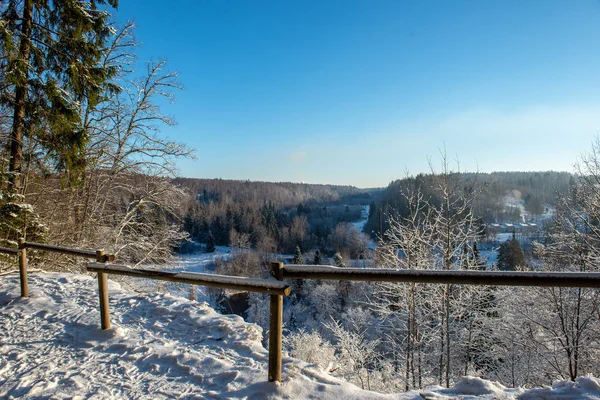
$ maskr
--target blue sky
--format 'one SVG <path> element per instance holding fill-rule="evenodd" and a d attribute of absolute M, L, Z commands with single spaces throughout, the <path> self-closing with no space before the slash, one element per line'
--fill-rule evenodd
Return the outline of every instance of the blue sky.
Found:
<path fill-rule="evenodd" d="M 363 187 L 383 186 L 408 173 L 429 172 L 428 156 L 438 165 L 439 149 L 445 147 L 450 158 L 460 160 L 462 170 L 571 170 L 579 154 L 587 150 L 600 128 L 600 2 L 595 0 L 559 1 L 401 1 L 287 1 L 120 1 L 118 20 L 135 20 L 137 39 L 143 43 L 138 52 L 140 62 L 166 58 L 171 69 L 178 71 L 185 91 L 177 94 L 177 101 L 162 108 L 179 122 L 176 127 L 163 130 L 163 134 L 196 148 L 197 159 L 179 162 L 181 176 L 196 177 L 347 184 Z"/>

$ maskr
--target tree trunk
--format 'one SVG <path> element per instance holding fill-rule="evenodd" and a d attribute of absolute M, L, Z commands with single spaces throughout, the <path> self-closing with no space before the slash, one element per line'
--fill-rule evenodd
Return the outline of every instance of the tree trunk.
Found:
<path fill-rule="evenodd" d="M 32 22 L 33 0 L 25 0 L 24 5 L 19 48 L 18 70 L 17 73 L 19 75 L 15 89 L 15 102 L 12 128 L 9 140 L 9 162 L 8 191 L 12 193 L 17 193 L 22 185 L 22 175 L 23 145 L 26 103 L 27 99 L 29 68 L 29 62 L 31 46 L 30 40 L 31 36 Z"/>

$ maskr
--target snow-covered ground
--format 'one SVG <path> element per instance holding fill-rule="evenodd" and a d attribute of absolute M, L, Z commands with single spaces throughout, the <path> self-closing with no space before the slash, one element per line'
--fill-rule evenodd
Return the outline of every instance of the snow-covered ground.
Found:
<path fill-rule="evenodd" d="M 361 216 L 359 220 L 351 223 L 360 232 L 362 232 L 364 227 L 368 221 L 369 216 L 370 206 L 368 205 L 363 205 L 362 208 L 361 212 Z"/>
<path fill-rule="evenodd" d="M 207 305 L 166 294 L 142 295 L 125 291 L 113 282 L 109 283 L 112 329 L 105 331 L 100 330 L 96 280 L 90 276 L 53 273 L 30 274 L 30 299 L 20 299 L 18 276 L 4 276 L 0 282 L 0 398 L 98 398 L 187 398 L 210 399 L 238 398 L 253 399 L 278 398 L 303 399 L 381 399 L 516 398 L 600 398 L 600 383 L 592 378 L 583 378 L 578 383 L 558 382 L 552 387 L 529 390 L 505 388 L 492 382 L 469 377 L 460 381 L 451 389 L 434 388 L 422 391 L 385 395 L 369 392 L 330 376 L 313 366 L 284 356 L 283 382 L 279 384 L 266 382 L 268 352 L 261 345 L 262 331 L 257 325 L 246 323 L 239 317 L 219 315 Z"/>
<path fill-rule="evenodd" d="M 179 256 L 174 269 L 190 272 L 205 272 L 213 266 L 218 259 L 222 259 L 225 260 L 231 258 L 231 247 L 227 246 L 216 246 L 215 251 L 211 253 L 199 252 L 192 253 Z"/>

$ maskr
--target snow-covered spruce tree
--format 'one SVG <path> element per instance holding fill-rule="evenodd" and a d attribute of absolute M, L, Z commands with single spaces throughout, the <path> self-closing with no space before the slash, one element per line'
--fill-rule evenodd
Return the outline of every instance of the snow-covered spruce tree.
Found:
<path fill-rule="evenodd" d="M 25 141 L 34 141 L 56 161 L 55 166 L 65 172 L 70 181 L 75 181 L 85 173 L 85 146 L 89 139 L 88 133 L 83 127 L 78 105 L 84 101 L 95 103 L 99 101 L 108 82 L 116 71 L 101 64 L 104 48 L 113 32 L 109 26 L 110 14 L 102 8 L 108 5 L 117 8 L 117 0 L 65 1 L 13 0 L 0 5 L 0 49 L 2 57 L 6 62 L 0 63 L 1 72 L 11 89 L 3 92 L 0 102 L 12 110 L 12 125 L 8 143 L 9 157 L 7 190 L 11 193 L 20 193 L 23 185 L 23 148 Z"/>
<path fill-rule="evenodd" d="M 299 246 L 296 246 L 295 254 L 294 256 L 293 263 L 296 264 L 304 264 L 304 258 L 303 258 L 301 250 Z"/>
<path fill-rule="evenodd" d="M 213 235 L 212 232 L 209 232 L 206 245 L 205 252 L 210 253 L 215 252 L 216 249 L 215 244 L 215 240 Z"/>
<path fill-rule="evenodd" d="M 48 240 L 59 244 L 95 248 L 105 247 L 109 252 L 120 252 L 122 261 L 163 260 L 182 237 L 173 195 L 180 198 L 183 194 L 166 180 L 164 172 L 170 170 L 169 159 L 187 152 L 180 146 L 160 139 L 153 134 L 160 122 L 173 123 L 169 118 L 161 116 L 152 100 L 159 96 L 169 96 L 168 91 L 176 86 L 172 73 L 160 77 L 161 63 L 153 65 L 145 79 L 131 83 L 125 76 L 133 56 L 132 24 L 118 30 L 110 26 L 110 6 L 116 6 L 116 1 L 81 2 L 24 0 L 4 3 L 0 8 L 2 14 L 0 50 L 6 63 L 0 63 L 3 86 L 0 96 L 0 107 L 10 112 L 9 134 L 4 138 L 9 161 L 2 164 L 3 182 L 3 209 L 10 218 L 3 220 L 13 231 L 26 220 L 29 225 L 5 237 L 30 234 L 29 240 L 41 240 L 31 230 L 37 225 L 27 205 L 14 209 L 17 202 L 32 204 L 48 229 Z M 136 243 L 140 252 L 119 241 L 129 234 Z M 67 259 L 67 265 L 77 265 Z M 63 172 L 61 179 L 55 171 Z"/>
<path fill-rule="evenodd" d="M 12 244 L 17 236 L 25 236 L 29 240 L 42 241 L 47 230 L 40 222 L 28 195 L 27 180 L 31 165 L 43 165 L 42 172 L 60 171 L 69 183 L 78 182 L 85 171 L 85 145 L 90 140 L 79 112 L 82 103 L 97 104 L 116 71 L 101 64 L 103 51 L 113 32 L 109 25 L 110 14 L 106 10 L 117 6 L 117 0 L 63 1 L 14 0 L 0 4 L 0 74 L 3 78 L 0 93 L 0 106 L 10 119 L 7 130 L 9 134 L 2 138 L 8 161 L 0 164 L 2 198 L 0 204 L 3 225 L 0 232 L 5 244 Z"/>
<path fill-rule="evenodd" d="M 499 270 L 510 271 L 519 271 L 526 268 L 525 256 L 522 250 L 519 242 L 516 238 L 514 232 L 512 239 L 508 240 L 501 245 L 498 251 L 498 259 L 497 266 Z"/>

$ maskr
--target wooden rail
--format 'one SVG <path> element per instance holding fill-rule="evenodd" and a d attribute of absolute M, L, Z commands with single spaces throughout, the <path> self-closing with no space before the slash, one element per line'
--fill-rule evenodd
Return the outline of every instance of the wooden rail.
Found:
<path fill-rule="evenodd" d="M 28 266 L 27 255 L 27 248 L 38 250 L 54 252 L 76 256 L 91 258 L 95 258 L 97 262 L 102 263 L 115 260 L 115 256 L 105 254 L 104 250 L 97 250 L 97 251 L 77 249 L 31 242 L 27 242 L 24 238 L 18 238 L 18 248 L 12 248 L 0 247 L 0 253 L 14 255 L 18 255 L 21 292 L 21 297 L 28 297 L 28 277 L 27 270 Z"/>
<path fill-rule="evenodd" d="M 12 248 L 0 247 L 0 253 L 13 255 L 17 255 L 19 250 L 16 248 Z"/>
<path fill-rule="evenodd" d="M 90 250 L 86 250 L 50 245 L 31 242 L 25 242 L 25 247 L 33 249 L 54 252 L 76 256 L 91 258 L 97 259 L 97 251 Z M 102 257 L 103 257 L 101 262 L 111 262 L 115 260 L 115 255 L 105 255 L 103 252 Z"/>
<path fill-rule="evenodd" d="M 290 291 L 288 283 L 271 280 L 201 273 L 161 271 L 133 268 L 124 265 L 95 263 L 88 263 L 87 270 L 91 272 L 95 272 L 149 279 L 200 285 L 220 288 L 279 295 L 289 295 Z"/>
<path fill-rule="evenodd" d="M 350 280 L 357 281 L 375 281 L 398 282 L 427 283 L 508 286 L 536 286 L 559 287 L 589 287 L 600 288 L 600 273 L 584 272 L 522 272 L 488 271 L 440 270 L 405 270 L 366 268 L 344 268 L 320 265 L 285 265 L 282 270 L 283 278 L 296 279 Z"/>
<path fill-rule="evenodd" d="M 278 281 L 201 273 L 195 273 L 160 271 L 132 268 L 122 265 L 98 263 L 90 263 L 86 266 L 88 271 L 98 273 L 98 282 L 101 317 L 101 329 L 110 329 L 109 301 L 108 301 L 107 274 L 120 275 L 141 278 L 167 281 L 238 290 L 268 294 L 271 296 L 270 311 L 269 356 L 268 377 L 269 381 L 281 381 L 282 349 L 282 331 L 283 297 L 290 294 L 290 288 L 288 284 L 281 281 L 281 272 L 283 265 L 279 263 L 272 263 L 272 270 L 278 271 Z"/>

